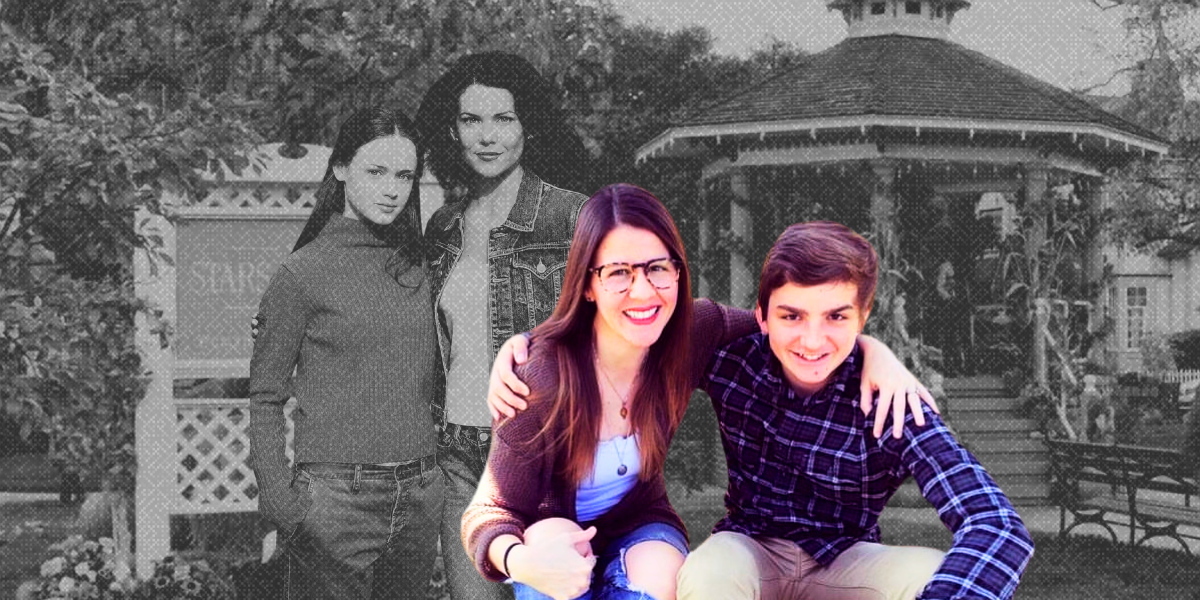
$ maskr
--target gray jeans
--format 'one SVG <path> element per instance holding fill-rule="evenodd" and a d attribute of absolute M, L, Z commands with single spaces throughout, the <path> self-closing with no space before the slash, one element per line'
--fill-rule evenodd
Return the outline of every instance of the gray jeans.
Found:
<path fill-rule="evenodd" d="M 287 599 L 388 599 L 426 598 L 436 556 L 436 545 L 429 542 L 437 535 L 442 511 L 444 479 L 432 455 L 390 469 L 372 465 L 332 463 L 306 463 L 299 466 L 295 485 L 311 495 L 310 506 L 303 519 L 284 544 L 288 569 Z"/>
<path fill-rule="evenodd" d="M 466 554 L 461 539 L 462 516 L 473 497 L 487 462 L 491 440 L 491 429 L 487 427 L 471 427 L 448 424 L 439 440 L 438 459 L 446 478 L 445 502 L 441 528 L 442 552 L 451 600 L 507 600 L 513 598 L 512 587 L 485 579 L 476 569 L 472 559 Z"/>

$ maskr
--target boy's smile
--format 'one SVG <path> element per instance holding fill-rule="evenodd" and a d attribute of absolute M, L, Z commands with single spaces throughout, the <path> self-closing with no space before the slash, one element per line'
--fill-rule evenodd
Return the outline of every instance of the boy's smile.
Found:
<path fill-rule="evenodd" d="M 823 389 L 832 374 L 849 355 L 869 313 L 860 311 L 857 305 L 858 288 L 854 283 L 838 282 L 811 286 L 788 283 L 772 292 L 765 314 L 762 306 L 757 307 L 756 312 L 762 331 L 767 335 L 772 351 L 782 365 L 786 379 L 797 393 L 807 396 Z"/>

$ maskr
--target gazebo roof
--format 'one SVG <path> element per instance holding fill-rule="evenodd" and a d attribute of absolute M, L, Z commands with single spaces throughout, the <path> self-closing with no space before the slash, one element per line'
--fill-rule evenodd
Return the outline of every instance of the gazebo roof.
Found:
<path fill-rule="evenodd" d="M 1095 135 L 1157 153 L 1165 153 L 1168 143 L 1148 130 L 1101 109 L 1083 99 L 978 52 L 946 40 L 895 35 L 852 37 L 822 52 L 809 56 L 790 70 L 746 88 L 686 118 L 638 150 L 639 159 L 651 156 L 680 139 L 827 129 L 836 127 L 911 126 L 943 130 L 1002 130 Z"/>

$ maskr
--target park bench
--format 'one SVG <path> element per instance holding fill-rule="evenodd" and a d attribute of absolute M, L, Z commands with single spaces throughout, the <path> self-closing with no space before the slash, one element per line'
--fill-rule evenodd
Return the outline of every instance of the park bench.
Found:
<path fill-rule="evenodd" d="M 1051 456 L 1052 499 L 1060 508 L 1060 536 L 1065 536 L 1077 526 L 1091 523 L 1103 527 L 1116 543 L 1118 537 L 1111 525 L 1129 526 L 1130 545 L 1140 545 L 1152 538 L 1163 536 L 1176 540 L 1190 555 L 1191 551 L 1184 538 L 1199 539 L 1196 535 L 1180 530 L 1181 525 L 1200 527 L 1200 507 L 1194 506 L 1192 497 L 1200 495 L 1197 479 L 1199 457 L 1187 456 L 1178 450 L 1110 444 L 1099 444 L 1049 439 L 1047 443 Z M 1068 526 L 1066 516 L 1069 511 L 1073 522 Z"/>

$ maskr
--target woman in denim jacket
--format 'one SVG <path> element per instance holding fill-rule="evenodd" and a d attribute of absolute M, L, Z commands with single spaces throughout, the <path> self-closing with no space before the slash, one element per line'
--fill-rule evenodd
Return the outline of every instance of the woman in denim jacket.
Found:
<path fill-rule="evenodd" d="M 556 90 L 523 57 L 491 51 L 462 58 L 426 92 L 416 119 L 428 152 L 428 165 L 446 192 L 447 202 L 425 226 L 438 341 L 447 379 L 446 395 L 434 402 L 434 420 L 440 428 L 439 461 L 447 482 L 442 530 L 443 552 L 450 594 L 454 600 L 512 597 L 509 588 L 486 581 L 477 574 L 471 560 L 457 546 L 462 515 L 472 499 L 485 466 L 491 439 L 491 419 L 486 402 L 490 366 L 501 344 L 516 332 L 531 330 L 548 317 L 558 299 L 575 223 L 586 196 L 557 186 L 577 181 L 585 162 L 583 146 L 564 121 Z"/>

